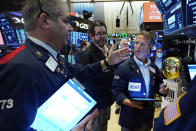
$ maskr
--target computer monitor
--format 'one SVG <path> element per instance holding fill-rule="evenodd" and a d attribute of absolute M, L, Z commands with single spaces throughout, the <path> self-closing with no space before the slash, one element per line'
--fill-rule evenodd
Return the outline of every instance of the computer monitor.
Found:
<path fill-rule="evenodd" d="M 162 14 L 166 12 L 174 5 L 178 2 L 182 0 L 154 0 L 160 12 L 161 14 L 162 12 Z"/>
<path fill-rule="evenodd" d="M 167 35 L 171 34 L 171 33 L 176 31 L 184 27 L 185 26 L 184 23 L 183 15 L 182 4 L 183 3 L 179 2 L 176 4 L 165 13 L 163 15 L 163 22 L 164 30 L 164 34 Z"/>
<path fill-rule="evenodd" d="M 70 131 L 96 104 L 96 101 L 89 96 L 84 90 L 84 87 L 74 78 L 70 79 L 65 83 L 43 104 L 39 107 L 35 120 L 31 126 L 33 128 L 38 130 L 51 131 Z"/>
<path fill-rule="evenodd" d="M 10 46 L 18 46 L 19 45 L 18 42 L 17 36 L 15 30 L 13 29 L 9 30 L 7 30 L 2 32 L 3 40 L 4 38 L 5 45 Z"/>
<path fill-rule="evenodd" d="M 196 1 L 194 0 L 186 0 L 186 16 L 187 14 L 186 21 L 188 26 L 191 25 L 196 25 Z"/>
<path fill-rule="evenodd" d="M 27 36 L 26 37 L 26 33 L 24 29 L 16 29 L 17 39 L 18 37 L 18 43 L 20 44 L 24 44 L 25 41 Z"/>
<path fill-rule="evenodd" d="M 188 64 L 188 68 L 190 79 L 191 80 L 193 80 L 194 76 L 195 78 L 196 72 L 196 63 L 192 64 Z"/>

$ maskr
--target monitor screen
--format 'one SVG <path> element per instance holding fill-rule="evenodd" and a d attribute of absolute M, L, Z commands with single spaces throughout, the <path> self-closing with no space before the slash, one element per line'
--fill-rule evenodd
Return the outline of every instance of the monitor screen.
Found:
<path fill-rule="evenodd" d="M 26 37 L 26 33 L 24 29 L 16 29 L 17 39 L 18 37 L 18 43 L 20 44 L 24 44 L 25 41 L 27 36 Z"/>
<path fill-rule="evenodd" d="M 188 64 L 188 69 L 191 81 L 192 79 L 193 81 L 194 76 L 195 78 L 196 72 L 196 64 Z"/>
<path fill-rule="evenodd" d="M 163 22 L 164 30 L 164 34 L 167 35 L 184 27 L 183 18 L 182 6 L 181 2 L 178 2 L 178 3 L 165 13 L 163 15 Z"/>
<path fill-rule="evenodd" d="M 75 45 L 75 47 L 78 47 L 80 45 L 81 41 L 89 41 L 89 37 L 87 33 L 77 32 L 73 32 L 75 31 L 71 32 L 71 43 Z"/>
<path fill-rule="evenodd" d="M 181 2 L 181 0 L 154 0 L 161 14 L 162 12 L 162 14 L 169 10 L 172 6 L 179 2 Z"/>
<path fill-rule="evenodd" d="M 9 22 L 5 17 L 1 17 L 3 18 L 0 18 L 0 29 L 3 33 L 3 31 L 14 29 L 13 28 Z"/>
<path fill-rule="evenodd" d="M 187 9 L 186 13 L 187 17 L 185 18 L 187 18 L 186 23 L 187 21 L 187 25 L 191 25 L 196 24 L 196 1 L 194 0 L 185 0 L 187 1 L 186 6 L 186 11 Z"/>
<path fill-rule="evenodd" d="M 39 107 L 36 117 L 32 125 L 30 126 L 34 128 L 34 129 L 48 131 L 70 131 L 87 113 L 95 106 L 96 102 L 84 91 L 84 87 L 74 78 L 73 79 L 69 79 L 66 83 L 62 85 L 60 89 L 55 92 L 46 102 Z"/>
<path fill-rule="evenodd" d="M 5 44 L 9 46 L 18 46 L 18 42 L 16 33 L 14 29 L 10 30 L 7 30 L 2 32 L 2 34 Z"/>
<path fill-rule="evenodd" d="M 0 30 L 0 45 L 4 45 L 4 41 Z"/>

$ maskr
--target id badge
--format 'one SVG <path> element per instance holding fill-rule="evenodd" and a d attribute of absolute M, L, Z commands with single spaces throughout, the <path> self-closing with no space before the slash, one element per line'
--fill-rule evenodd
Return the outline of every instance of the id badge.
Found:
<path fill-rule="evenodd" d="M 54 59 L 54 58 L 50 56 L 50 58 L 46 61 L 45 65 L 53 72 L 54 72 L 58 64 Z"/>
<path fill-rule="evenodd" d="M 128 86 L 128 90 L 131 91 L 136 92 L 140 92 L 141 90 L 141 83 L 129 82 Z"/>

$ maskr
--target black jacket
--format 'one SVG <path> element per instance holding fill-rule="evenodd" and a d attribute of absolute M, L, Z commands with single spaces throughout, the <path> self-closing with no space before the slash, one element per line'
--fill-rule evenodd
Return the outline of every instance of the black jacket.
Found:
<path fill-rule="evenodd" d="M 102 109 L 108 107 L 112 105 L 114 101 L 111 91 L 113 76 L 113 71 L 112 69 L 108 71 L 104 73 L 103 73 L 102 77 L 100 77 L 91 81 L 87 83 L 82 83 L 85 85 L 86 89 L 87 92 L 97 101 L 97 105 L 98 109 Z M 83 65 L 95 63 L 98 61 L 105 59 L 105 57 L 104 55 L 97 46 L 92 43 L 84 53 L 81 57 L 80 60 L 80 64 L 84 64 Z M 96 75 L 95 73 L 94 75 Z"/>

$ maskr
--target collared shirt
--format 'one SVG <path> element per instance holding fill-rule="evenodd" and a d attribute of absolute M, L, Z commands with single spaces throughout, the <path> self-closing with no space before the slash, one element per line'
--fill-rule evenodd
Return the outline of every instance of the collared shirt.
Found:
<path fill-rule="evenodd" d="M 162 58 L 160 58 L 156 57 L 155 64 L 157 65 L 160 70 L 161 70 L 162 66 Z"/>
<path fill-rule="evenodd" d="M 57 61 L 57 52 L 50 46 L 42 41 L 39 40 L 33 37 L 28 36 L 28 38 L 34 42 L 36 44 L 42 47 L 47 50 L 50 54 L 48 55 L 52 55 Z"/>
<path fill-rule="evenodd" d="M 134 59 L 138 66 L 141 72 L 145 83 L 146 89 L 146 93 L 147 93 L 146 95 L 148 98 L 150 86 L 150 79 L 149 64 L 151 63 L 150 59 L 147 58 L 147 62 L 144 66 L 143 62 L 138 59 L 134 56 Z"/>

